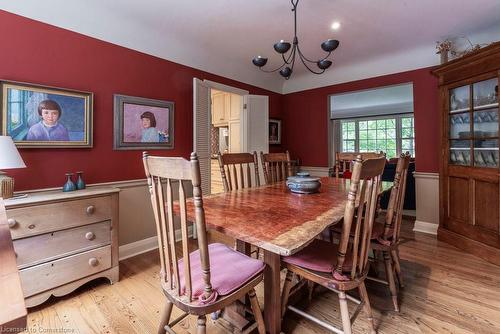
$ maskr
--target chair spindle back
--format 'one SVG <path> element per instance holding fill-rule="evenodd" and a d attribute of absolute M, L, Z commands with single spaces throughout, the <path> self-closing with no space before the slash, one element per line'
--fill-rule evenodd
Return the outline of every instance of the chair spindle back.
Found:
<path fill-rule="evenodd" d="M 266 184 L 270 184 L 286 180 L 288 177 L 293 175 L 292 163 L 291 163 L 289 151 L 282 153 L 269 153 L 265 154 L 261 151 L 260 153 L 262 166 L 266 183 Z"/>
<path fill-rule="evenodd" d="M 384 230 L 382 237 L 383 240 L 389 240 L 391 229 L 393 229 L 393 233 L 391 243 L 395 243 L 399 241 L 400 230 L 406 189 L 406 183 L 410 160 L 410 155 L 408 151 L 406 154 L 401 154 L 397 163 L 393 185 L 390 196 L 385 219 Z"/>
<path fill-rule="evenodd" d="M 252 188 L 252 168 L 254 175 L 254 186 L 260 186 L 257 154 L 254 150 L 253 154 L 247 153 L 234 153 L 218 154 L 219 165 L 223 184 L 225 192 L 246 188 Z"/>
<path fill-rule="evenodd" d="M 189 161 L 179 157 L 167 157 L 149 156 L 147 152 L 143 152 L 143 161 L 148 183 L 157 231 L 160 259 L 160 274 L 162 283 L 173 294 L 190 302 L 193 298 L 188 238 L 188 229 L 186 205 L 186 192 L 184 186 L 184 182 L 192 182 L 194 207 L 199 250 L 204 282 L 204 291 L 203 298 L 208 298 L 213 294 L 210 279 L 210 266 L 201 188 L 201 181 L 199 161 L 196 153 L 192 153 Z M 175 246 L 174 205 L 174 199 L 173 182 L 178 182 L 179 187 L 178 194 L 179 212 L 175 212 L 180 216 L 183 268 L 179 268 L 180 257 Z M 184 287 L 181 291 L 181 271 L 183 270 Z"/>
<path fill-rule="evenodd" d="M 340 172 L 348 171 L 352 171 L 352 167 L 353 163 L 359 154 L 363 160 L 377 158 L 384 156 L 385 157 L 383 150 L 378 153 L 374 152 L 336 152 L 335 159 L 335 174 L 336 178 L 339 178 Z"/>
<path fill-rule="evenodd" d="M 381 183 L 381 176 L 383 172 L 385 164 L 385 157 L 363 160 L 359 154 L 354 164 L 350 185 L 347 202 L 344 214 L 344 221 L 338 251 L 338 256 L 337 263 L 333 274 L 336 279 L 346 280 L 365 275 L 368 269 L 368 254 L 373 225 Z M 350 239 L 350 232 L 354 225 L 354 235 L 351 240 L 352 244 L 352 266 L 350 278 L 343 275 L 343 267 Z"/>

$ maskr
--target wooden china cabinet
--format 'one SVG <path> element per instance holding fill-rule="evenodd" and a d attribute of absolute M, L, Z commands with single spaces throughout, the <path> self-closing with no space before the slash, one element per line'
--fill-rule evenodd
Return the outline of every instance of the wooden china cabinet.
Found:
<path fill-rule="evenodd" d="M 470 54 L 437 67 L 433 72 L 439 78 L 440 100 L 441 146 L 440 179 L 440 224 L 437 238 L 493 263 L 500 265 L 500 222 L 499 151 L 499 104 L 498 89 L 500 70 L 500 41 Z"/>

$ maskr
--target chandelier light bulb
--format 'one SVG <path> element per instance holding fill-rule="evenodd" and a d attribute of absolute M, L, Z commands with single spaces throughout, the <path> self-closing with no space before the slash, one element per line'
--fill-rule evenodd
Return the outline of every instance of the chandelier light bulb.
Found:
<path fill-rule="evenodd" d="M 341 25 L 340 23 L 341 22 L 335 21 L 331 24 L 331 29 L 333 30 L 337 30 L 339 29 Z"/>

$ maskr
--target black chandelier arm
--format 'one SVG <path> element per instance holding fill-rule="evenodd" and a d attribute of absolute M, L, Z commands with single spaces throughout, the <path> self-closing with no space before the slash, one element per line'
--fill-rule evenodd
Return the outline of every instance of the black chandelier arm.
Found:
<path fill-rule="evenodd" d="M 266 73 L 272 73 L 277 71 L 284 67 L 287 64 L 285 63 L 282 64 L 278 67 L 274 69 L 270 70 L 266 70 L 262 67 L 259 67 L 260 70 Z"/>
<path fill-rule="evenodd" d="M 317 72 L 310 68 L 300 54 L 299 53 L 299 57 L 306 68 L 311 72 L 315 74 L 321 74 L 325 72 L 325 70 L 324 68 L 321 72 Z"/>
<path fill-rule="evenodd" d="M 293 45 L 292 50 L 291 50 L 289 55 L 287 59 L 286 60 L 284 54 L 282 54 L 282 58 L 285 63 L 286 64 L 290 64 L 290 60 L 294 54 L 295 52 L 296 45 Z"/>
<path fill-rule="evenodd" d="M 307 61 L 311 63 L 315 64 L 321 60 L 323 59 L 327 59 L 331 54 L 332 53 L 331 51 L 329 52 L 328 53 L 325 57 L 316 61 L 311 60 L 306 57 L 301 51 L 299 46 L 297 45 L 298 50 L 299 54 L 301 57 L 302 58 Z"/>
<path fill-rule="evenodd" d="M 293 53 L 293 57 L 291 65 L 292 73 L 293 71 L 294 65 L 296 58 L 296 52 L 298 48 L 298 44 L 296 44 L 295 46 L 294 44 Z"/>

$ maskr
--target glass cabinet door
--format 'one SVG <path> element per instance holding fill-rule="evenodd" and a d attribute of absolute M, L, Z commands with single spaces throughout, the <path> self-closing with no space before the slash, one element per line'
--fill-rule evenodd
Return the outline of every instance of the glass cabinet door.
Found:
<path fill-rule="evenodd" d="M 471 166 L 487 168 L 498 168 L 499 164 L 499 115 L 498 92 L 498 79 L 494 78 L 455 88 L 449 91 L 449 114 L 448 118 L 449 130 L 449 164 L 454 165 Z"/>
<path fill-rule="evenodd" d="M 498 99 L 498 79 L 495 78 L 475 83 L 472 85 L 473 98 L 473 133 L 474 143 L 473 148 L 474 166 L 481 167 L 498 168 L 499 162 L 499 155 L 498 134 L 499 130 Z"/>
<path fill-rule="evenodd" d="M 471 166 L 472 158 L 471 156 L 472 140 L 470 112 L 470 85 L 458 87 L 450 90 L 449 97 L 449 146 L 449 164 L 456 165 Z"/>

